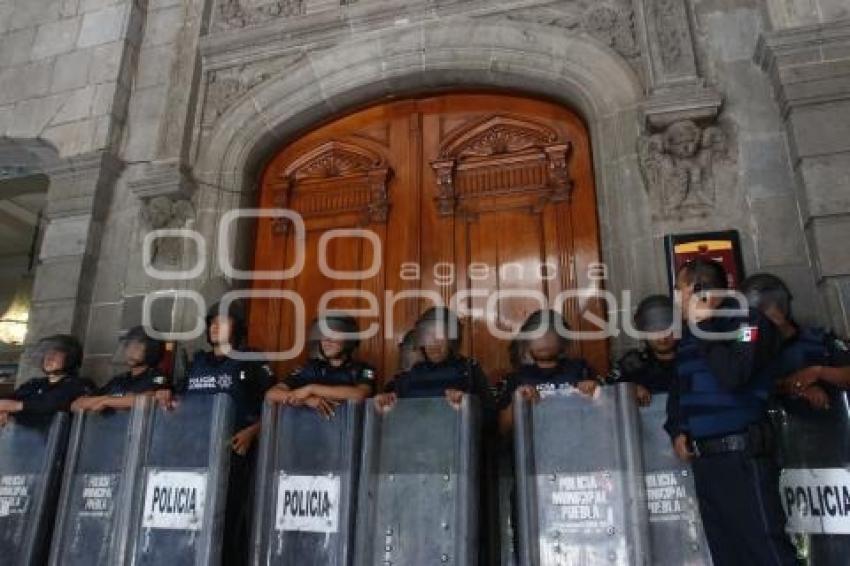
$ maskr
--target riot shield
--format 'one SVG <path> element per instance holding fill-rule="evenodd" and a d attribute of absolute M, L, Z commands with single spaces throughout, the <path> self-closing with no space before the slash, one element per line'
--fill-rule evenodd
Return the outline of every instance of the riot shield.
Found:
<path fill-rule="evenodd" d="M 787 531 L 808 541 L 806 552 L 812 566 L 846 564 L 850 554 L 850 398 L 847 391 L 830 391 L 830 409 L 825 411 L 814 410 L 798 401 L 787 402 L 775 420 L 779 424 L 780 452 L 782 457 L 783 469 L 780 479 L 780 496 L 787 518 Z"/>
<path fill-rule="evenodd" d="M 262 429 L 257 468 L 257 484 L 252 531 L 252 565 L 299 565 L 349 566 L 352 562 L 354 517 L 362 431 L 363 403 L 349 402 L 337 407 L 332 418 L 326 419 L 309 407 L 281 407 L 268 403 L 264 406 Z"/>
<path fill-rule="evenodd" d="M 555 566 L 638 565 L 648 563 L 648 523 L 638 431 L 637 410 L 632 383 L 599 388 L 593 399 L 572 391 L 552 393 L 536 403 L 525 401 L 519 393 L 513 398 L 519 545 L 519 563 L 524 566 Z"/>
<path fill-rule="evenodd" d="M 140 457 L 150 399 L 139 396 L 132 411 L 111 411 L 103 413 L 77 412 L 72 425 L 49 563 L 52 566 L 109 566 L 125 564 L 131 511 L 135 506 L 133 494 L 140 468 Z"/>
<path fill-rule="evenodd" d="M 69 414 L 60 413 L 49 419 L 29 418 L 25 421 L 13 421 L 0 429 L 0 556 L 1 563 L 16 566 L 28 566 L 42 563 L 46 558 L 67 439 Z"/>
<path fill-rule="evenodd" d="M 707 566 L 712 564 L 710 553 L 701 521 L 693 477 L 689 465 L 684 463 L 675 456 L 669 436 L 663 427 L 666 417 L 667 394 L 655 394 L 650 406 L 640 409 L 640 418 L 643 460 L 646 484 L 650 539 L 652 554 L 652 564 L 659 566 Z"/>
<path fill-rule="evenodd" d="M 156 406 L 151 416 L 149 439 L 142 455 L 143 467 L 134 496 L 141 505 L 134 511 L 131 526 L 131 563 L 135 565 L 169 566 L 212 565 L 220 563 L 228 473 L 231 449 L 229 444 L 233 427 L 233 403 L 228 395 L 189 394 L 179 399 L 176 408 L 169 411 Z"/>
<path fill-rule="evenodd" d="M 382 564 L 386 566 L 437 564 L 473 565 L 477 563 L 477 546 L 478 450 L 480 419 L 477 399 L 466 395 L 460 409 L 451 408 L 444 398 L 402 399 L 386 414 L 378 413 L 372 401 L 367 404 L 363 438 L 363 451 L 357 507 L 355 566 Z"/>

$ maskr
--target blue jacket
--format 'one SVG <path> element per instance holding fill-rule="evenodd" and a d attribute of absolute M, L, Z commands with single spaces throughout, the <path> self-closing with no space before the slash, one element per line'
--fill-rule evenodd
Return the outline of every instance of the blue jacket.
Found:
<path fill-rule="evenodd" d="M 756 310 L 750 309 L 746 316 L 718 316 L 700 323 L 699 328 L 704 331 L 736 333 L 735 339 L 711 340 L 699 337 L 686 328 L 678 347 L 676 361 L 677 380 L 674 394 L 677 400 L 669 416 L 680 423 L 680 431 L 689 434 L 692 439 L 702 439 L 744 432 L 752 425 L 760 423 L 766 418 L 767 402 L 778 376 L 775 371 L 767 371 L 779 349 L 779 336 L 775 327 Z M 727 303 L 720 308 L 732 308 Z"/>

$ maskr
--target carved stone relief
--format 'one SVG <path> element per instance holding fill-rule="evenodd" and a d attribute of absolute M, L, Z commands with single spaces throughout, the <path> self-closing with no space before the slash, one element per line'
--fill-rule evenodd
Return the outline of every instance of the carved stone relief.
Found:
<path fill-rule="evenodd" d="M 663 217 L 672 218 L 706 214 L 715 208 L 718 184 L 726 180 L 723 170 L 734 164 L 730 152 L 728 135 L 719 125 L 703 127 L 690 120 L 680 120 L 668 126 L 665 130 L 645 136 L 639 140 L 640 163 L 646 185 L 656 213 Z"/>
<path fill-rule="evenodd" d="M 635 15 L 631 2 L 627 0 L 595 1 L 591 0 L 560 0 L 546 5 L 508 11 L 504 16 L 511 20 L 529 22 L 583 32 L 606 44 L 628 60 L 633 60 L 640 56 L 640 48 L 635 29 Z"/>
<path fill-rule="evenodd" d="M 272 2 L 261 2 L 249 0 L 219 0 L 216 13 L 214 28 L 219 31 L 224 31 L 243 28 L 247 26 L 263 23 L 277 18 L 303 15 L 305 11 L 305 0 L 280 0 Z"/>
<path fill-rule="evenodd" d="M 168 196 L 156 196 L 144 202 L 141 211 L 141 218 L 146 229 L 150 231 L 164 229 L 180 229 L 188 227 L 195 217 L 195 211 L 190 201 L 184 198 L 172 198 Z M 152 265 L 159 268 L 168 267 L 174 268 L 180 265 L 183 257 L 183 246 L 187 239 L 180 237 L 160 237 L 153 242 Z"/>
<path fill-rule="evenodd" d="M 292 64 L 298 59 L 299 55 L 287 55 L 268 60 L 223 69 L 213 70 L 207 73 L 207 83 L 203 121 L 207 125 L 214 123 L 230 106 L 250 90 L 271 78 Z"/>

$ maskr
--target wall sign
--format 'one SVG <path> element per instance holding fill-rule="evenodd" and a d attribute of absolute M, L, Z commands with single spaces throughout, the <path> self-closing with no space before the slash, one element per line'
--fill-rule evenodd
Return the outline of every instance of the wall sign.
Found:
<path fill-rule="evenodd" d="M 685 264 L 697 258 L 711 259 L 720 263 L 725 267 L 728 277 L 728 285 L 730 289 L 736 288 L 745 277 L 739 234 L 735 230 L 688 234 L 668 235 L 664 239 L 667 258 L 668 279 L 671 295 L 674 289 L 676 272 Z"/>

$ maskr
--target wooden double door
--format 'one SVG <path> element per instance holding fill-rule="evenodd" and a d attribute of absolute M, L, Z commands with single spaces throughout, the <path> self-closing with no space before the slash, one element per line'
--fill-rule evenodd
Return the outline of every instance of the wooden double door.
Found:
<path fill-rule="evenodd" d="M 282 148 L 269 162 L 261 179 L 260 208 L 285 208 L 299 213 L 304 231 L 292 219 L 262 218 L 258 221 L 254 264 L 257 271 L 284 271 L 301 262 L 303 266 L 294 277 L 254 280 L 254 288 L 281 296 L 251 300 L 249 343 L 267 352 L 287 352 L 321 306 L 333 309 L 364 309 L 359 326 L 375 333 L 362 342 L 359 355 L 376 366 L 382 380 L 398 371 L 398 343 L 420 313 L 438 298 L 459 311 L 463 322 L 463 352 L 476 357 L 493 380 L 500 378 L 510 367 L 507 336 L 544 300 L 554 302 L 563 291 L 594 288 L 598 283 L 588 276 L 600 259 L 595 193 L 588 133 L 581 119 L 568 109 L 550 103 L 509 95 L 483 94 L 454 94 L 381 103 L 325 124 Z M 565 312 L 572 329 L 594 329 L 581 315 L 586 308 L 602 316 L 598 302 L 572 297 L 554 307 Z M 583 356 L 600 372 L 607 368 L 607 341 L 600 339 L 572 343 L 572 354 Z M 304 353 L 295 359 L 276 362 L 281 374 L 304 360 Z M 292 300 L 298 296 L 304 310 Z"/>

